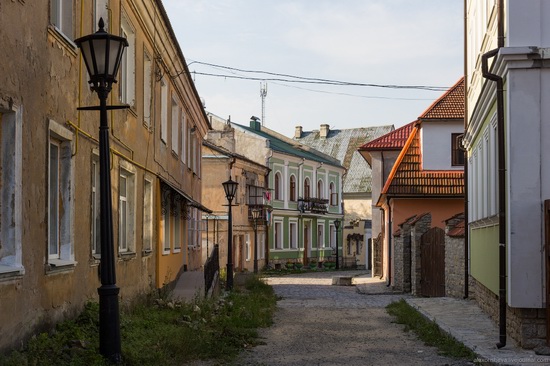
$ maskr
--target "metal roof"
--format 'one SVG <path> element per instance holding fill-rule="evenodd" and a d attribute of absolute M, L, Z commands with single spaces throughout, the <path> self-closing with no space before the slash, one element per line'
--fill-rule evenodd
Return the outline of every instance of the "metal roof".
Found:
<path fill-rule="evenodd" d="M 320 130 L 306 131 L 302 132 L 302 137 L 293 139 L 300 143 L 311 147 L 335 158 L 339 160 L 343 166 L 347 169 L 347 173 L 344 178 L 343 187 L 343 193 L 360 193 L 371 192 L 372 180 L 372 171 L 369 165 L 357 150 L 362 145 L 370 141 L 388 133 L 394 129 L 393 125 L 380 126 L 348 129 L 343 129 L 329 130 L 327 137 L 320 137 Z"/>

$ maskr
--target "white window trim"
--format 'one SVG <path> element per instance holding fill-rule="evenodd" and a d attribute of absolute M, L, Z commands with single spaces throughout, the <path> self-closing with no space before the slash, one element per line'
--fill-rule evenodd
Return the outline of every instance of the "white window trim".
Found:
<path fill-rule="evenodd" d="M 144 178 L 143 203 L 143 217 L 142 221 L 143 231 L 143 239 L 142 248 L 143 252 L 147 254 L 152 252 L 153 245 L 154 221 L 154 215 L 153 211 L 154 201 L 154 183 L 153 178 L 147 176 Z M 150 188 L 150 192 L 146 191 L 148 186 Z M 149 218 L 149 221 L 146 220 Z"/>
<path fill-rule="evenodd" d="M 245 261 L 250 262 L 251 258 L 251 237 L 250 233 L 246 233 L 245 238 L 245 246 L 246 244 L 245 251 Z"/>
<path fill-rule="evenodd" d="M 121 248 L 121 232 L 122 228 L 119 226 L 119 237 L 118 246 L 119 254 L 135 254 L 136 249 L 136 237 L 135 237 L 136 221 L 136 169 L 129 163 L 121 159 L 120 164 L 119 176 L 124 175 L 127 183 L 126 194 L 127 209 L 126 214 L 126 232 L 127 248 Z M 120 226 L 120 205 L 119 207 L 119 224 Z M 120 192 L 119 193 L 119 204 L 121 199 Z"/>
<path fill-rule="evenodd" d="M 164 209 L 164 213 L 162 213 L 161 221 L 162 237 L 162 255 L 169 255 L 172 249 L 171 240 L 170 219 L 171 201 L 170 197 L 167 199 L 166 206 Z M 172 194 L 172 192 L 165 194 Z"/>
<path fill-rule="evenodd" d="M 71 158 L 72 150 L 73 133 L 53 120 L 49 120 L 48 157 L 50 152 L 50 143 L 53 139 L 60 142 L 60 159 L 65 155 L 65 161 L 62 168 L 68 171 L 66 186 L 62 193 L 65 195 L 64 201 L 67 205 L 63 215 L 59 219 L 59 224 L 65 230 L 60 230 L 59 242 L 59 254 L 55 257 L 50 254 L 50 228 L 48 224 L 48 256 L 47 261 L 51 268 L 56 267 L 74 266 L 76 263 L 74 256 L 74 159 Z M 50 197 L 48 188 L 48 218 L 51 217 L 50 210 Z M 49 176 L 50 168 L 49 164 L 50 158 L 48 158 L 48 186 L 50 180 Z"/>
<path fill-rule="evenodd" d="M 289 222 L 289 248 L 292 249 L 298 249 L 298 220 L 294 219 L 290 219 Z M 294 243 L 292 242 L 291 238 L 294 238 Z M 291 234 L 292 232 L 293 236 Z"/>
<path fill-rule="evenodd" d="M 167 142 L 168 126 L 167 127 L 168 121 L 168 86 L 165 78 L 163 77 L 160 82 L 161 92 L 161 96 L 160 100 L 161 106 L 161 118 L 160 139 L 166 146 Z"/>
<path fill-rule="evenodd" d="M 317 248 L 324 248 L 326 247 L 325 232 L 325 224 L 320 222 L 318 222 L 317 225 Z M 321 233 L 320 238 L 319 236 L 319 232 Z"/>
<path fill-rule="evenodd" d="M 283 250 L 284 248 L 284 241 L 283 234 L 284 236 L 283 220 L 281 219 L 275 219 L 273 220 L 274 224 L 274 250 Z M 279 235 L 276 235 L 277 229 L 278 226 L 280 229 L 280 231 Z M 278 243 L 277 241 L 278 238 Z"/>
<path fill-rule="evenodd" d="M 23 226 L 22 209 L 22 125 L 23 107 L 19 106 L 13 105 L 8 113 L 0 111 L 0 120 L 2 133 L 0 135 L 0 139 L 1 163 L 4 168 L 0 183 L 0 206 L 2 209 L 2 214 L 0 218 L 0 237 L 3 243 L 8 246 L 11 252 L 10 255 L 3 255 L 0 259 L 0 278 L 22 275 L 26 272 L 22 262 L 22 230 Z M 9 166 L 10 176 L 7 175 L 7 166 Z M 8 202 L 4 201 L 6 198 Z"/>
<path fill-rule="evenodd" d="M 174 209 L 177 215 L 170 215 L 174 218 L 171 226 L 172 232 L 172 236 L 171 236 L 173 243 L 173 253 L 180 253 L 182 249 L 182 244 L 183 240 L 182 238 L 183 228 L 183 224 L 181 214 L 181 201 L 175 200 L 176 206 Z"/>
<path fill-rule="evenodd" d="M 99 151 L 95 148 L 92 152 L 91 177 L 91 249 L 92 258 L 100 258 L 101 255 L 100 250 L 101 241 L 100 240 L 100 222 L 95 218 L 99 218 L 100 206 L 100 172 Z"/>
<path fill-rule="evenodd" d="M 56 30 L 72 43 L 74 35 L 74 5 L 73 0 L 51 0 L 50 16 L 50 21 Z M 67 19 L 70 19 L 69 24 L 65 24 Z M 71 13 L 69 15 L 65 14 L 67 11 Z M 69 7 L 68 11 L 65 7 Z"/>
<path fill-rule="evenodd" d="M 153 91 L 152 93 L 153 83 L 153 65 L 152 58 L 148 52 L 144 50 L 143 75 L 143 124 L 150 132 L 152 129 L 152 99 Z"/>
<path fill-rule="evenodd" d="M 119 80 L 120 86 L 120 98 L 121 102 L 129 104 L 131 107 L 135 107 L 136 82 L 136 56 L 135 52 L 136 48 L 136 31 L 125 11 L 122 11 L 120 29 L 121 36 L 125 37 L 128 42 L 128 47 L 126 47 L 121 63 Z"/>
<path fill-rule="evenodd" d="M 172 112 L 171 119 L 171 145 L 172 153 L 177 156 L 179 152 L 179 121 L 181 110 L 177 101 L 173 94 L 171 105 L 171 114 Z"/>

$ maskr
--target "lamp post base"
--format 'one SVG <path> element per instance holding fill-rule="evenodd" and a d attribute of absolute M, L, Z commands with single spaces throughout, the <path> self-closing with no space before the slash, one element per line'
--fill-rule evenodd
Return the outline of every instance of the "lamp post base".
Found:
<path fill-rule="evenodd" d="M 100 353 L 107 359 L 114 363 L 121 363 L 121 352 L 119 308 L 118 300 L 119 288 L 115 285 L 103 285 L 98 289 L 99 299 L 99 315 L 100 349 Z"/>

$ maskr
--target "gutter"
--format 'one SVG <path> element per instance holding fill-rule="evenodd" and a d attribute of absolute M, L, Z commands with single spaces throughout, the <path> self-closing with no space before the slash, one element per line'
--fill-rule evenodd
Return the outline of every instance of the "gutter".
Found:
<path fill-rule="evenodd" d="M 482 73 L 484 78 L 496 82 L 497 116 L 498 170 L 498 175 L 499 183 L 498 187 L 499 205 L 499 342 L 495 345 L 500 349 L 506 346 L 507 337 L 506 334 L 506 263 L 506 211 L 505 206 L 506 202 L 505 198 L 506 168 L 505 156 L 504 113 L 504 95 L 503 86 L 504 82 L 502 77 L 498 75 L 490 73 L 488 69 L 488 59 L 497 56 L 501 48 L 504 48 L 503 0 L 499 0 L 498 7 L 498 47 L 482 55 Z"/>
<path fill-rule="evenodd" d="M 465 224 L 464 241 L 464 294 L 463 298 L 466 299 L 469 297 L 469 219 L 468 211 L 469 207 L 468 172 L 468 154 L 466 149 L 462 146 L 464 154 L 464 220 Z M 465 0 L 464 5 L 464 52 L 463 50 L 464 58 L 464 104 L 465 108 L 464 119 L 464 135 L 466 135 L 468 127 L 468 85 L 467 81 L 468 73 L 467 52 L 468 48 L 467 27 L 467 3 Z"/>

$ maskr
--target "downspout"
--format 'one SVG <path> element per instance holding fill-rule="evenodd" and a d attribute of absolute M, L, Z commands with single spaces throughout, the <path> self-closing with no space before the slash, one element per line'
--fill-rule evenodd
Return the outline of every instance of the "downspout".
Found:
<path fill-rule="evenodd" d="M 392 269 L 392 254 L 391 250 L 392 236 L 392 224 L 391 209 L 390 204 L 391 198 L 388 198 L 387 205 L 388 203 L 388 258 L 388 280 L 387 287 L 391 286 L 392 277 L 391 273 Z"/>
<path fill-rule="evenodd" d="M 499 0 L 498 7 L 498 47 L 482 55 L 482 73 L 484 77 L 497 83 L 496 97 L 497 99 L 497 128 L 499 184 L 498 190 L 499 200 L 499 341 L 496 345 L 499 349 L 506 346 L 506 246 L 506 213 L 505 206 L 506 202 L 505 197 L 505 156 L 504 111 L 504 103 L 503 78 L 488 71 L 488 59 L 497 56 L 500 50 L 504 45 L 503 5 L 503 0 Z"/>
<path fill-rule="evenodd" d="M 469 298 L 469 225 L 468 227 L 469 220 L 468 209 L 469 209 L 468 170 L 468 154 L 466 149 L 461 146 L 463 148 L 464 156 L 464 220 L 466 229 L 464 233 L 464 299 Z M 467 60 L 468 56 L 467 52 L 468 48 L 467 27 L 467 2 L 464 0 L 464 49 L 463 53 L 464 57 L 464 103 L 465 107 L 464 120 L 464 134 L 467 134 L 468 124 L 468 93 L 467 89 L 468 67 Z"/>

